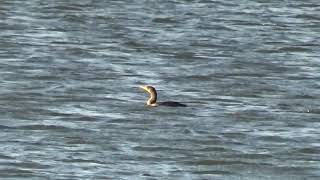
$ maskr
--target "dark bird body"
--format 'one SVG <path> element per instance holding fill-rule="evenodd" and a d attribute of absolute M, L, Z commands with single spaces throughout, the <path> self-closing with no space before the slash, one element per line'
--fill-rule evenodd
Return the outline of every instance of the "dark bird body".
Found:
<path fill-rule="evenodd" d="M 150 96 L 149 99 L 148 99 L 146 104 L 149 106 L 162 106 L 179 107 L 184 107 L 188 106 L 179 102 L 172 101 L 158 102 L 157 104 L 157 92 L 155 88 L 151 86 L 141 86 L 139 87 L 149 93 Z"/>
<path fill-rule="evenodd" d="M 159 102 L 158 104 L 162 106 L 166 106 L 177 107 L 186 107 L 188 106 L 179 102 L 171 101 L 166 101 L 164 102 Z"/>

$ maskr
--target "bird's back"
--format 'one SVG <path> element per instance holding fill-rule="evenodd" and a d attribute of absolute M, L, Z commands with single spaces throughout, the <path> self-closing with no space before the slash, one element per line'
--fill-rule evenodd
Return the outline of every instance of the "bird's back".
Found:
<path fill-rule="evenodd" d="M 177 107 L 184 107 L 188 106 L 179 102 L 171 101 L 166 101 L 164 102 L 159 102 L 158 104 L 162 106 L 166 106 Z"/>

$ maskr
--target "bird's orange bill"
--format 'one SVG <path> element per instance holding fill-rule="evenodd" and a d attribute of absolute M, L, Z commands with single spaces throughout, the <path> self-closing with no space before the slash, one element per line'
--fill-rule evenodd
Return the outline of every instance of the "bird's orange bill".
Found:
<path fill-rule="evenodd" d="M 146 86 L 140 86 L 138 87 L 144 90 L 144 91 L 149 92 Z"/>

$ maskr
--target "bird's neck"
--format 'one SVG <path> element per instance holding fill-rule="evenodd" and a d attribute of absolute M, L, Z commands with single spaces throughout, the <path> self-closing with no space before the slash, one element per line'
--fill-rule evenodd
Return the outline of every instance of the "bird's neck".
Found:
<path fill-rule="evenodd" d="M 147 105 L 152 106 L 156 105 L 157 97 L 157 93 L 155 92 L 150 92 L 150 96 L 147 102 Z"/>

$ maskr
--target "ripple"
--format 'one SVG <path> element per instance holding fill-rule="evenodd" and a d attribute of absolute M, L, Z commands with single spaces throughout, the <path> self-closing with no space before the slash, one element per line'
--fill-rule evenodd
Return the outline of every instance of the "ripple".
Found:
<path fill-rule="evenodd" d="M 247 162 L 241 161 L 234 161 L 224 160 L 226 161 L 222 160 L 200 160 L 198 161 L 187 161 L 184 163 L 191 165 L 204 165 L 208 166 L 215 165 L 247 165 L 252 164 Z"/>
<path fill-rule="evenodd" d="M 310 49 L 302 47 L 296 46 L 291 46 L 289 47 L 282 47 L 277 50 L 280 52 L 301 52 L 310 51 Z"/>
<path fill-rule="evenodd" d="M 24 126 L 20 126 L 16 127 L 17 129 L 22 130 L 47 130 L 62 131 L 67 131 L 65 132 L 69 131 L 74 130 L 74 129 L 63 126 L 51 125 L 28 125 Z"/>
<path fill-rule="evenodd" d="M 153 18 L 153 20 L 152 21 L 156 23 L 177 23 L 177 21 L 172 17 L 156 17 L 158 18 Z"/>
<path fill-rule="evenodd" d="M 233 174 L 232 172 L 219 170 L 213 170 L 209 171 L 197 171 L 192 173 L 197 174 L 203 175 L 205 174 L 216 175 L 229 175 Z"/>
<path fill-rule="evenodd" d="M 2 178 L 25 178 L 36 177 L 35 175 L 34 177 L 34 172 L 32 171 L 16 168 L 5 168 L 0 170 L 0 174 L 2 174 Z"/>

